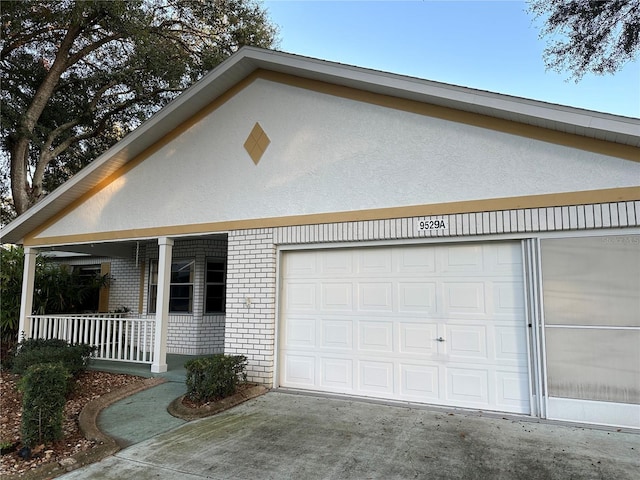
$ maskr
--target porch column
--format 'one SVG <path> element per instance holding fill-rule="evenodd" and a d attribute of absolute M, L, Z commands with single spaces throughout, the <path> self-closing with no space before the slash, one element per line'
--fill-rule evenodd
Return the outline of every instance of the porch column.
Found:
<path fill-rule="evenodd" d="M 22 286 L 20 309 L 18 335 L 18 342 L 23 338 L 28 338 L 31 330 L 31 321 L 29 317 L 33 312 L 33 303 L 35 276 L 36 258 L 39 250 L 29 247 L 24 247 L 24 264 Z"/>
<path fill-rule="evenodd" d="M 162 237 L 158 239 L 159 248 L 158 269 L 157 298 L 156 303 L 156 319 L 154 345 L 154 357 L 151 369 L 152 373 L 159 373 L 166 372 L 168 367 L 166 362 L 167 346 L 170 288 L 173 239 Z"/>

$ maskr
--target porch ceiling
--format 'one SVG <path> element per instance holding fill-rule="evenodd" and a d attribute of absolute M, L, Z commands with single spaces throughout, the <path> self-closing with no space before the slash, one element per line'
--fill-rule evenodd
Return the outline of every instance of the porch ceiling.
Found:
<path fill-rule="evenodd" d="M 42 253 L 55 257 L 59 257 L 75 255 L 86 255 L 98 257 L 115 257 L 130 258 L 136 247 L 136 242 L 126 241 L 115 243 L 97 243 L 77 245 L 65 245 L 40 249 Z"/>
<path fill-rule="evenodd" d="M 96 242 L 88 244 L 74 244 L 53 246 L 39 249 L 40 252 L 47 254 L 53 257 L 59 257 L 81 255 L 86 255 L 96 257 L 135 258 L 136 247 L 144 245 L 157 245 L 157 239 L 142 239 L 140 240 L 127 240 L 115 242 Z M 174 237 L 174 240 L 178 241 L 182 239 L 189 240 L 198 240 L 219 238 L 225 234 L 218 234 L 192 236 L 186 237 Z"/>

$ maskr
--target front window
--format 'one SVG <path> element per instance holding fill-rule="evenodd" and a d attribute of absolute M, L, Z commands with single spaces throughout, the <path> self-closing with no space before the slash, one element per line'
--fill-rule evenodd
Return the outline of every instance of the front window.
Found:
<path fill-rule="evenodd" d="M 207 259 L 206 280 L 205 307 L 205 313 L 223 313 L 225 309 L 225 283 L 226 271 L 224 259 Z"/>
<path fill-rule="evenodd" d="M 74 287 L 77 292 L 81 292 L 78 296 L 79 304 L 74 306 L 74 312 L 83 313 L 91 313 L 99 311 L 100 301 L 100 289 L 103 282 L 101 280 L 101 265 L 85 265 L 72 267 L 74 272 L 78 275 L 79 284 Z"/>
<path fill-rule="evenodd" d="M 193 313 L 194 262 L 193 258 L 184 260 L 177 260 L 172 263 L 171 270 L 169 312 L 174 313 Z M 149 313 L 156 313 L 158 274 L 158 260 L 152 260 L 150 266 Z"/>

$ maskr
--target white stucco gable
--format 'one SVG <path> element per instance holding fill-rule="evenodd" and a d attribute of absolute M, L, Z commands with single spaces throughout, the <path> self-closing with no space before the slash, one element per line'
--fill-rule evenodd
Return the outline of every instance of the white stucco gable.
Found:
<path fill-rule="evenodd" d="M 34 237 L 42 238 L 117 232 L 173 227 L 298 216 L 447 203 L 636 186 L 640 177 L 640 163 L 509 133 L 453 121 L 258 78 L 231 99 L 146 156 L 135 167 L 123 173 Z M 271 140 L 264 154 L 256 166 L 243 146 L 257 121 Z"/>
<path fill-rule="evenodd" d="M 530 197 L 587 191 L 558 203 L 634 200 L 639 191 L 640 120 L 560 106 L 255 48 L 243 48 L 63 185 L 1 231 L 2 241 L 38 245 L 217 231 L 242 228 L 446 213 L 482 208 L 478 201 L 493 209 L 559 204 L 555 201 L 519 201 Z M 257 166 L 242 145 L 258 122 L 271 142 Z M 467 202 L 456 210 L 451 203 Z"/>

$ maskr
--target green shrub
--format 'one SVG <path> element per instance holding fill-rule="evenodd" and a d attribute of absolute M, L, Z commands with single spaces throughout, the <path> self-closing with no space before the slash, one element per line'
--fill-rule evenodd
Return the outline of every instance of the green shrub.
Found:
<path fill-rule="evenodd" d="M 24 445 L 31 447 L 36 445 L 49 443 L 60 439 L 63 435 L 63 414 L 65 403 L 65 396 L 70 375 L 68 371 L 62 364 L 49 363 L 33 365 L 28 368 L 19 382 L 19 387 L 23 394 L 23 405 L 21 429 L 22 441 Z"/>
<path fill-rule="evenodd" d="M 210 401 L 226 397 L 235 393 L 238 384 L 245 381 L 247 377 L 246 371 L 247 360 L 245 356 L 238 355 L 234 356 L 219 354 L 210 357 L 194 359 L 185 363 L 185 368 L 187 372 L 186 382 L 187 386 L 187 398 L 196 401 Z"/>
<path fill-rule="evenodd" d="M 12 371 L 20 375 L 26 372 L 29 366 L 45 363 L 61 363 L 69 372 L 72 376 L 77 377 L 78 374 L 85 370 L 91 357 L 97 349 L 97 347 L 84 344 L 70 344 L 63 340 L 55 339 L 28 339 L 20 342 L 15 356 L 12 363 Z"/>

